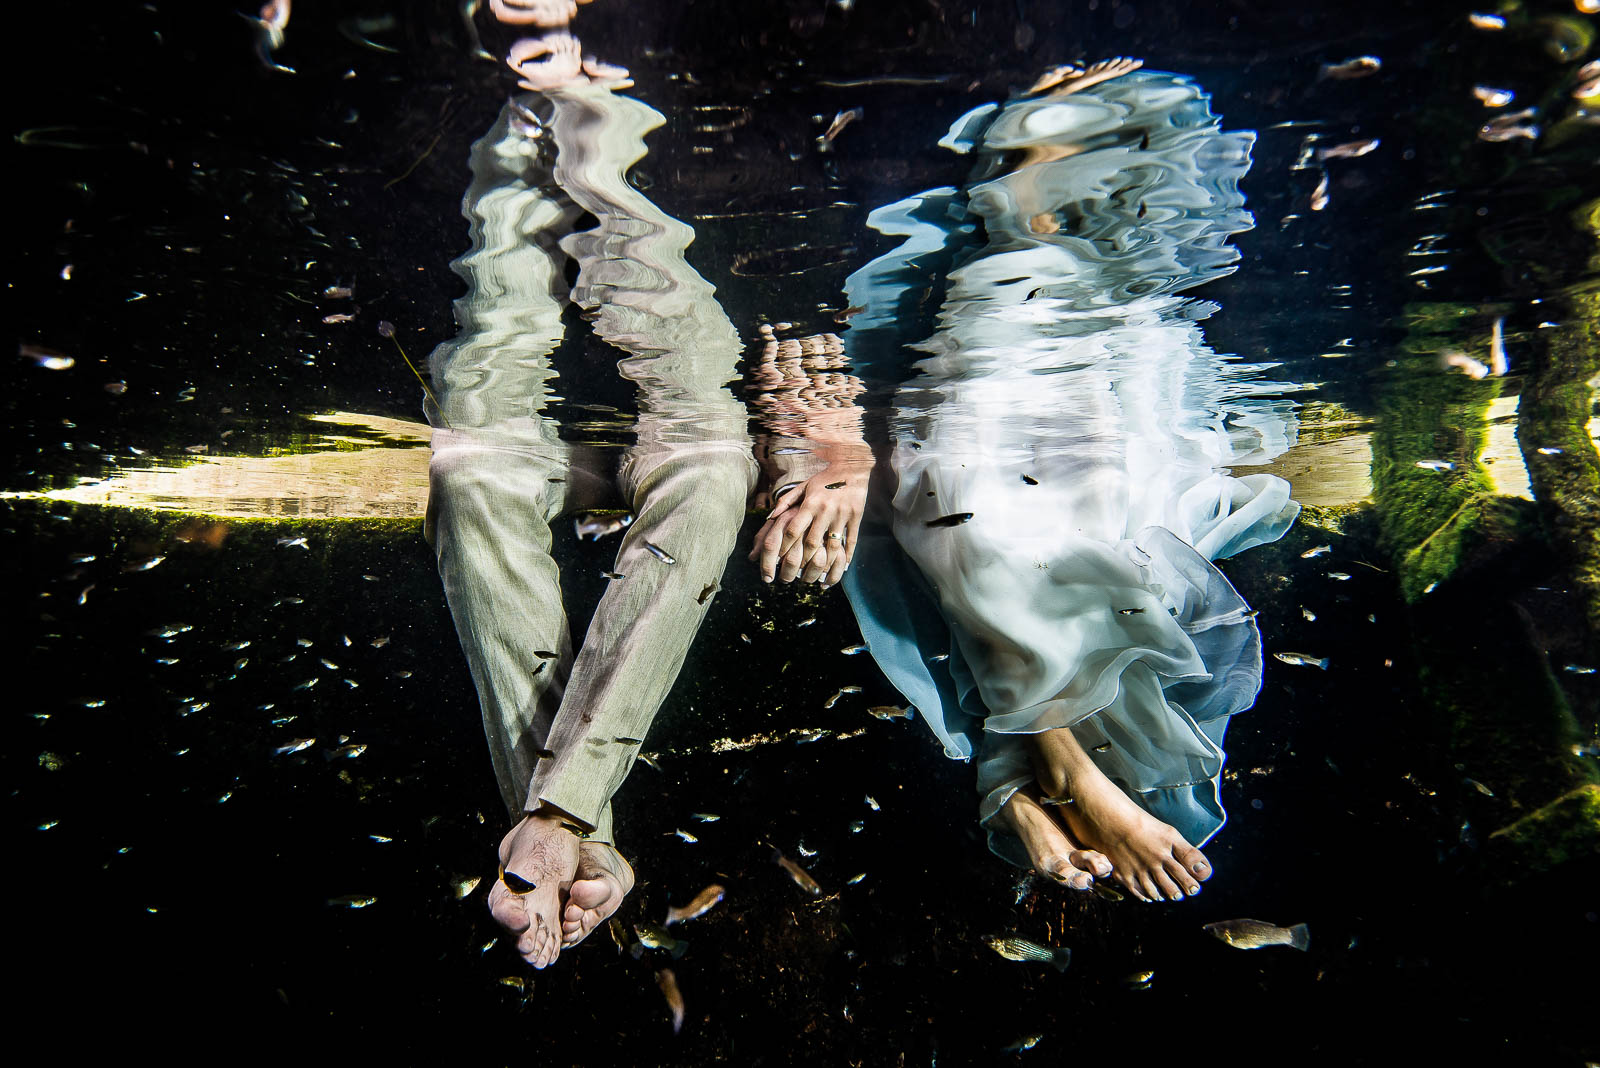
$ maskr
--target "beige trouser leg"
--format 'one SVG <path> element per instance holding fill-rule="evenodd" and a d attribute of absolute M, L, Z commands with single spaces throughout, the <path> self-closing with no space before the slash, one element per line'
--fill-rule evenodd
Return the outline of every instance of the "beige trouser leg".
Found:
<path fill-rule="evenodd" d="M 642 104 L 597 88 L 554 93 L 555 183 L 539 183 L 508 111 L 473 151 L 474 182 L 463 207 L 473 225 L 474 249 L 456 263 L 470 290 L 456 306 L 463 333 L 435 352 L 431 366 L 440 391 L 434 446 L 430 526 L 448 599 L 478 692 L 502 793 L 513 813 L 548 801 L 593 827 L 595 839 L 613 841 L 609 801 L 637 755 L 641 741 L 679 671 L 731 551 L 755 477 L 744 408 L 725 387 L 734 374 L 740 342 L 704 283 L 682 258 L 693 231 L 660 212 L 622 180 L 627 168 L 643 155 L 642 135 L 662 118 Z M 595 332 L 630 354 L 618 367 L 640 390 L 637 438 L 620 471 L 621 499 L 637 516 L 621 542 L 616 572 L 574 661 L 550 546 L 549 522 L 565 510 L 600 505 L 609 491 L 596 456 L 561 441 L 548 416 L 550 353 L 560 338 L 563 291 L 555 237 L 581 266 L 574 299 L 595 313 Z M 594 230 L 562 236 L 581 207 L 599 218 Z"/>

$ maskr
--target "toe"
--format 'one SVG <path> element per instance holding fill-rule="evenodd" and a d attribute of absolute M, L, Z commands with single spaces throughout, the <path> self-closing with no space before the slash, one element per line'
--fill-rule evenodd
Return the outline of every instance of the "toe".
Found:
<path fill-rule="evenodd" d="M 1203 882 L 1212 876 L 1212 867 L 1202 853 L 1192 846 L 1180 842 L 1179 848 L 1174 850 L 1174 854 L 1181 866 L 1195 878 Z"/>
<path fill-rule="evenodd" d="M 488 896 L 488 903 L 492 916 L 499 925 L 511 933 L 523 933 L 530 927 L 530 918 L 522 898 L 512 894 L 498 881 Z"/>
<path fill-rule="evenodd" d="M 1103 878 L 1111 874 L 1112 866 L 1108 858 L 1101 853 L 1094 850 L 1082 849 L 1073 851 L 1069 856 L 1069 861 L 1076 867 L 1096 877 Z"/>
<path fill-rule="evenodd" d="M 1164 899 L 1165 895 L 1156 884 L 1149 871 L 1141 871 L 1135 876 L 1145 901 L 1150 902 L 1156 902 Z"/>
<path fill-rule="evenodd" d="M 1038 865 L 1039 870 L 1048 877 L 1075 890 L 1088 890 L 1093 882 L 1090 875 L 1073 864 L 1066 857 L 1055 854 L 1041 859 Z"/>
<path fill-rule="evenodd" d="M 1176 858 L 1168 858 L 1163 865 L 1170 880 L 1181 890 L 1188 895 L 1192 896 L 1199 893 L 1200 888 L 1196 879 Z"/>
<path fill-rule="evenodd" d="M 1170 901 L 1179 901 L 1184 899 L 1184 894 L 1177 883 L 1172 880 L 1164 869 L 1157 868 L 1151 872 L 1150 878 L 1157 889 L 1160 898 Z"/>

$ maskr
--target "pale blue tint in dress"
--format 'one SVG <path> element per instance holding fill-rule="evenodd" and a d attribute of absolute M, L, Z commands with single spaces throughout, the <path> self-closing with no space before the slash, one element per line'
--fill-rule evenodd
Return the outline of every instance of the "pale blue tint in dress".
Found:
<path fill-rule="evenodd" d="M 996 853 L 1026 866 L 1027 854 L 996 817 L 1011 793 L 1033 779 L 1025 735 L 1068 726 L 1108 777 L 1196 845 L 1210 839 L 1226 819 L 1218 794 L 1226 720 L 1252 704 L 1260 686 L 1263 654 L 1253 612 L 1211 562 L 1282 536 L 1299 510 L 1282 478 L 1233 470 L 1266 463 L 1293 444 L 1296 423 L 1287 385 L 1207 348 L 1198 323 L 1216 307 L 1178 294 L 1233 270 L 1238 255 L 1227 239 L 1253 225 L 1236 185 L 1248 167 L 1253 134 L 1222 131 L 1199 87 L 1177 75 L 1140 71 L 1076 94 L 985 106 L 956 121 L 943 145 L 976 155 L 974 179 L 964 190 L 937 189 L 882 208 L 869 218 L 874 229 L 905 241 L 849 278 L 849 302 L 863 307 L 845 341 L 869 377 L 910 346 L 915 371 L 896 391 L 890 418 L 892 497 L 875 505 L 845 584 L 871 653 L 955 759 L 977 758 L 980 811 Z M 942 276 L 946 292 L 932 334 L 906 336 L 908 313 L 918 296 Z M 973 517 L 955 526 L 932 523 L 963 512 Z"/>

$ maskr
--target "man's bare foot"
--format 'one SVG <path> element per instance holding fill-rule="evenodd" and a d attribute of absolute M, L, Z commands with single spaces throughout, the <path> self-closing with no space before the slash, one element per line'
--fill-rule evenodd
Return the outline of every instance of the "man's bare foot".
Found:
<path fill-rule="evenodd" d="M 517 950 L 533 967 L 543 969 L 555 961 L 560 952 L 562 902 L 574 880 L 580 861 L 580 840 L 562 817 L 529 814 L 502 839 L 499 849 L 502 874 L 488 894 L 489 909 L 497 922 L 517 938 Z"/>
<path fill-rule="evenodd" d="M 1054 810 L 1074 840 L 1101 851 L 1110 860 L 1114 874 L 1127 889 L 1142 900 L 1181 900 L 1200 891 L 1199 883 L 1209 878 L 1213 870 L 1202 853 L 1185 840 L 1174 828 L 1147 813 L 1093 763 L 1068 728 L 1047 731 L 1035 736 L 1039 782 L 1048 795 L 1066 801 Z"/>
<path fill-rule="evenodd" d="M 630 865 L 611 844 L 584 842 L 580 845 L 576 875 L 569 892 L 561 923 L 562 948 L 569 948 L 577 944 L 614 914 L 634 884 L 634 874 Z"/>
<path fill-rule="evenodd" d="M 1084 90 L 1092 86 L 1138 69 L 1142 66 L 1142 60 L 1118 57 L 1094 63 L 1086 69 L 1070 64 L 1054 68 L 1042 75 L 1024 95 L 1032 95 L 1048 91 L 1053 98 Z"/>
<path fill-rule="evenodd" d="M 1109 860 L 1099 852 L 1080 848 L 1068 835 L 1062 825 L 1040 805 L 1034 790 L 1030 788 L 1014 792 L 1003 809 L 1004 817 L 1023 843 L 1036 870 L 1048 877 L 1075 890 L 1089 890 L 1094 876 L 1104 877 L 1112 873 L 1113 867 Z"/>

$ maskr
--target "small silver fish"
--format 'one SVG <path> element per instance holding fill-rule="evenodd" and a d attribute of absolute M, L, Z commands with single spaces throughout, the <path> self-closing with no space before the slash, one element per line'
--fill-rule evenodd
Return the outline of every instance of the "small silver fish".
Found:
<path fill-rule="evenodd" d="M 864 800 L 867 805 L 875 812 L 880 811 L 880 804 L 870 795 L 865 795 Z"/>
<path fill-rule="evenodd" d="M 1301 611 L 1304 619 L 1309 622 L 1317 619 L 1316 613 L 1302 606 Z"/>
<path fill-rule="evenodd" d="M 157 566 L 167 558 L 163 555 L 154 555 L 145 559 L 127 564 L 121 569 L 125 572 L 140 572 L 147 571 Z"/>
<path fill-rule="evenodd" d="M 634 947 L 636 960 L 642 954 L 641 947 L 656 950 L 664 950 L 670 953 L 673 959 L 680 959 L 687 949 L 688 941 L 674 937 L 662 926 L 650 921 L 642 921 L 634 925 L 633 929 L 638 941 Z"/>
<path fill-rule="evenodd" d="M 391 639 L 387 636 L 382 636 L 373 639 L 369 643 L 372 648 L 382 648 L 388 645 Z"/>
<path fill-rule="evenodd" d="M 1253 919 L 1237 919 L 1206 924 L 1202 929 L 1233 947 L 1243 949 L 1255 949 L 1277 945 L 1287 945 L 1302 951 L 1309 950 L 1309 930 L 1306 924 L 1298 924 L 1288 928 L 1284 928 Z"/>
<path fill-rule="evenodd" d="M 670 907 L 664 922 L 666 926 L 691 920 L 703 915 L 725 898 L 725 887 L 718 884 L 712 884 L 706 887 L 687 904 L 681 907 Z"/>
<path fill-rule="evenodd" d="M 789 874 L 791 878 L 804 892 L 813 897 L 820 897 L 823 892 L 821 887 L 811 875 L 797 863 L 783 854 L 780 850 L 774 849 L 773 859 L 778 864 Z"/>
<path fill-rule="evenodd" d="M 634 518 L 631 513 L 618 514 L 590 514 L 575 518 L 574 522 L 576 535 L 582 541 L 585 537 L 597 541 L 602 537 L 615 533 L 631 525 Z"/>
<path fill-rule="evenodd" d="M 1309 206 L 1312 211 L 1320 212 L 1326 208 L 1329 202 L 1329 177 L 1325 172 L 1310 197 Z"/>
<path fill-rule="evenodd" d="M 147 635 L 160 638 L 171 638 L 192 630 L 194 626 L 184 623 L 173 623 L 158 627 L 146 632 Z"/>
<path fill-rule="evenodd" d="M 695 819 L 701 822 L 715 822 L 721 819 L 720 815 L 709 813 L 695 812 L 690 815 Z"/>
<path fill-rule="evenodd" d="M 1004 1047 L 1001 1051 L 1018 1053 L 1034 1049 L 1044 1038 L 1043 1033 L 1032 1033 L 1021 1037 Z"/>
<path fill-rule="evenodd" d="M 680 1032 L 685 1016 L 685 1003 L 674 973 L 671 968 L 663 968 L 656 973 L 657 983 L 666 1001 L 672 1017 L 674 1035 Z"/>
<path fill-rule="evenodd" d="M 1516 94 L 1511 90 L 1501 89 L 1483 85 L 1474 86 L 1473 94 L 1485 107 L 1494 108 L 1506 106 L 1514 100 Z"/>
<path fill-rule="evenodd" d="M 697 604 L 704 605 L 708 599 L 721 589 L 719 582 L 713 581 L 712 583 L 704 587 L 697 598 Z"/>
<path fill-rule="evenodd" d="M 852 656 L 868 651 L 869 647 L 865 642 L 842 648 L 840 651 L 843 655 Z"/>
<path fill-rule="evenodd" d="M 866 710 L 869 714 L 881 720 L 889 720 L 901 718 L 912 719 L 912 710 L 910 706 L 904 707 L 885 705 L 882 706 L 871 706 Z"/>
<path fill-rule="evenodd" d="M 1506 26 L 1506 20 L 1502 15 L 1486 13 L 1469 13 L 1468 20 L 1473 27 L 1479 29 L 1493 31 L 1503 30 Z"/>
<path fill-rule="evenodd" d="M 938 654 L 928 657 L 928 662 L 933 663 L 938 663 L 946 661 L 949 659 L 950 654 L 946 653 Z"/>
<path fill-rule="evenodd" d="M 609 580 L 621 580 L 625 578 L 625 575 L 621 573 L 613 571 L 602 570 L 601 572 L 602 576 Z"/>
<path fill-rule="evenodd" d="M 1292 666 L 1313 666 L 1326 671 L 1330 662 L 1328 658 L 1318 658 L 1305 653 L 1291 652 L 1276 652 L 1272 654 L 1275 659 Z"/>
<path fill-rule="evenodd" d="M 459 877 L 453 882 L 451 887 L 455 897 L 459 900 L 464 899 L 472 893 L 481 882 L 481 876 L 472 876 L 468 877 Z"/>
<path fill-rule="evenodd" d="M 699 839 L 689 832 L 679 829 L 672 832 L 668 832 L 668 836 L 674 834 L 679 837 L 684 841 L 691 844 L 698 843 Z"/>
<path fill-rule="evenodd" d="M 1327 572 L 1327 577 L 1336 581 L 1349 581 L 1352 577 L 1349 573 L 1334 571 Z"/>
<path fill-rule="evenodd" d="M 373 896 L 348 895 L 328 899 L 328 905 L 354 909 L 359 909 L 368 907 L 375 903 L 377 898 Z"/>
<path fill-rule="evenodd" d="M 1065 971 L 1070 964 L 1071 950 L 1066 947 L 1047 947 L 1015 936 L 987 935 L 982 940 L 984 944 L 1006 959 L 1019 962 L 1049 963 L 1059 971 Z"/>
<path fill-rule="evenodd" d="M 1375 150 L 1380 144 L 1380 139 L 1373 138 L 1343 143 L 1325 148 L 1318 149 L 1316 153 L 1317 159 L 1321 161 L 1359 158 Z"/>
<path fill-rule="evenodd" d="M 863 881 L 867 877 L 867 873 L 861 872 L 847 880 L 845 885 L 850 886 L 856 885 Z"/>
<path fill-rule="evenodd" d="M 864 114 L 863 108 L 857 107 L 844 111 L 839 111 L 826 131 L 818 140 L 819 147 L 826 150 L 845 128 L 852 122 L 862 118 Z"/>
<path fill-rule="evenodd" d="M 363 754 L 369 748 L 364 744 L 349 744 L 328 752 L 325 757 L 329 760 L 354 758 Z"/>
<path fill-rule="evenodd" d="M 283 746 L 277 748 L 274 752 L 281 755 L 299 752 L 308 748 L 314 744 L 316 739 L 312 737 L 306 738 L 298 738 Z"/>
<path fill-rule="evenodd" d="M 1318 79 L 1348 80 L 1366 77 L 1378 72 L 1383 64 L 1378 56 L 1361 55 L 1337 64 L 1325 64 L 1321 67 Z"/>
<path fill-rule="evenodd" d="M 1331 545 L 1319 545 L 1300 554 L 1301 559 L 1311 559 L 1331 552 Z"/>
<path fill-rule="evenodd" d="M 1414 465 L 1419 468 L 1434 471 L 1449 471 L 1454 469 L 1453 462 L 1433 460 L 1417 461 Z"/>
<path fill-rule="evenodd" d="M 968 512 L 950 514 L 926 521 L 924 525 L 931 528 L 936 527 L 952 527 L 961 525 L 971 520 L 975 513 Z"/>
<path fill-rule="evenodd" d="M 309 550 L 309 545 L 306 537 L 301 536 L 299 537 L 288 537 L 278 538 L 276 542 L 279 547 L 297 547 Z"/>
<path fill-rule="evenodd" d="M 346 286 L 331 285 L 322 290 L 322 296 L 326 299 L 350 299 L 353 295 L 353 288 Z"/>

